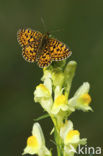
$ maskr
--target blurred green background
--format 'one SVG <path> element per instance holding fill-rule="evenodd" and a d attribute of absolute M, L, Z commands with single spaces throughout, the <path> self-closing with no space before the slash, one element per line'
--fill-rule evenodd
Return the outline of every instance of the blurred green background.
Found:
<path fill-rule="evenodd" d="M 78 64 L 76 74 L 73 82 L 71 91 L 71 95 L 73 95 L 77 88 L 85 81 L 89 81 L 91 85 L 90 93 L 92 97 L 92 107 L 94 110 L 94 112 L 85 113 L 78 111 L 72 114 L 71 118 L 74 123 L 74 128 L 79 130 L 81 133 L 81 137 L 88 137 L 88 146 L 103 146 L 103 104 L 102 99 L 103 89 L 102 85 L 103 77 L 103 70 L 102 72 L 103 64 L 103 0 L 16 0 L 18 1 L 10 0 L 8 1 L 2 0 L 0 2 L 0 68 L 0 91 L 1 89 L 0 98 L 0 156 L 20 156 L 26 144 L 26 139 L 31 133 L 32 126 L 34 122 L 33 119 L 38 117 L 44 113 L 40 105 L 33 102 L 33 92 L 36 85 L 40 83 L 40 79 L 42 75 L 42 70 L 35 64 L 31 64 L 26 62 L 22 57 L 21 53 L 21 49 L 17 41 L 16 35 L 18 30 L 21 28 L 30 28 L 44 32 L 44 28 L 41 22 L 41 17 L 43 17 L 48 32 L 55 31 L 53 34 L 56 38 L 62 41 L 71 47 L 73 53 L 69 60 L 75 60 Z M 56 147 L 53 144 L 49 142 L 49 132 L 52 128 L 52 124 L 48 118 L 39 122 L 42 126 L 48 147 L 52 146 L 54 148 Z M 56 32 L 59 28 L 60 32 Z M 54 151 L 54 156 L 57 154 Z"/>

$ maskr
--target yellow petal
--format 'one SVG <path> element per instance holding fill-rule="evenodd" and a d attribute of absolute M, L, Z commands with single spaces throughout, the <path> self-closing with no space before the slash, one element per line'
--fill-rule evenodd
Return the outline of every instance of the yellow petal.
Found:
<path fill-rule="evenodd" d="M 68 141 L 73 139 L 74 136 L 80 136 L 80 135 L 79 131 L 75 130 L 70 130 L 67 135 L 65 139 L 65 142 L 69 142 Z"/>
<path fill-rule="evenodd" d="M 91 98 L 89 94 L 87 93 L 85 94 L 84 94 L 81 96 L 80 97 L 81 102 L 88 105 L 91 103 Z"/>
<path fill-rule="evenodd" d="M 27 140 L 27 146 L 28 146 L 36 148 L 38 147 L 38 141 L 36 137 L 34 136 L 30 136 Z"/>
<path fill-rule="evenodd" d="M 37 91 L 38 89 L 39 94 L 44 94 L 42 95 L 50 96 L 50 92 L 49 92 L 48 88 L 46 88 L 44 84 L 39 84 L 36 88 Z"/>
<path fill-rule="evenodd" d="M 67 104 L 67 100 L 66 97 L 67 96 L 61 95 L 59 96 L 55 99 L 54 104 L 55 106 L 59 106 Z"/>

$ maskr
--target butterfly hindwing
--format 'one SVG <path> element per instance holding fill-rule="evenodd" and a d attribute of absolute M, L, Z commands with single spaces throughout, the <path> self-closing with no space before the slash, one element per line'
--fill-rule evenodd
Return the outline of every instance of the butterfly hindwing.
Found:
<path fill-rule="evenodd" d="M 22 48 L 22 54 L 24 59 L 29 62 L 35 62 L 36 60 L 36 50 L 32 44 L 31 45 L 27 45 Z"/>
<path fill-rule="evenodd" d="M 71 52 L 69 48 L 67 48 L 67 46 L 63 43 L 53 38 L 49 38 L 48 40 L 49 50 L 50 54 L 51 52 L 51 57 L 52 61 L 60 61 L 64 59 L 65 59 L 70 56 L 72 52 Z"/>
<path fill-rule="evenodd" d="M 41 54 L 38 59 L 38 64 L 40 68 L 41 66 L 41 68 L 49 66 L 52 61 L 51 58 L 51 53 L 50 55 L 48 44 L 42 49 Z"/>

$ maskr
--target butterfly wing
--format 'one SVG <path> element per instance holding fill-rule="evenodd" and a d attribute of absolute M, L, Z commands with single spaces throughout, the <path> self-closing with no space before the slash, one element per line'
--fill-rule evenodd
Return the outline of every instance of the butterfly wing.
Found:
<path fill-rule="evenodd" d="M 29 62 L 35 62 L 36 60 L 36 54 L 37 54 L 36 50 L 34 46 L 34 44 L 30 44 L 25 46 L 22 48 L 22 54 L 24 59 Z"/>
<path fill-rule="evenodd" d="M 38 51 L 40 44 L 40 43 L 42 39 L 42 33 L 38 32 L 39 31 L 34 31 L 30 29 L 20 29 L 17 34 L 17 39 L 22 48 L 22 53 L 25 60 L 29 62 L 33 62 L 36 61 L 36 55 Z"/>
<path fill-rule="evenodd" d="M 60 61 L 65 59 L 70 56 L 72 52 L 71 51 L 68 47 L 67 49 L 67 46 L 63 43 L 53 38 L 49 38 L 48 40 L 49 50 L 50 54 L 51 52 L 51 57 L 52 61 Z"/>
<path fill-rule="evenodd" d="M 49 51 L 49 45 L 48 44 L 42 49 L 41 54 L 38 59 L 38 63 L 39 67 L 43 68 L 49 66 L 52 60 L 51 59 L 51 55 Z"/>
<path fill-rule="evenodd" d="M 60 61 L 65 59 L 70 56 L 72 52 L 71 51 L 68 47 L 67 49 L 67 46 L 61 42 L 53 38 L 48 38 L 47 44 L 46 45 L 42 50 L 41 54 L 38 60 L 38 63 L 39 67 L 43 67 L 41 68 L 49 66 L 52 61 Z"/>

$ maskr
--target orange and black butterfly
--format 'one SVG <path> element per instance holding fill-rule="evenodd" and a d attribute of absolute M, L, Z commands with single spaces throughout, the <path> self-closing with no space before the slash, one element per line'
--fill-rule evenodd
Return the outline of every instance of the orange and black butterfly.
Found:
<path fill-rule="evenodd" d="M 43 34 L 41 32 L 32 30 L 30 29 L 20 29 L 17 34 L 17 37 L 18 41 L 22 48 L 22 54 L 25 60 L 29 62 L 37 62 L 40 68 L 46 67 L 50 65 L 52 61 L 60 61 L 64 59 L 65 59 L 70 56 L 72 52 L 71 51 L 66 45 L 59 41 L 53 38 L 51 38 L 49 37 L 49 33 Z"/>

